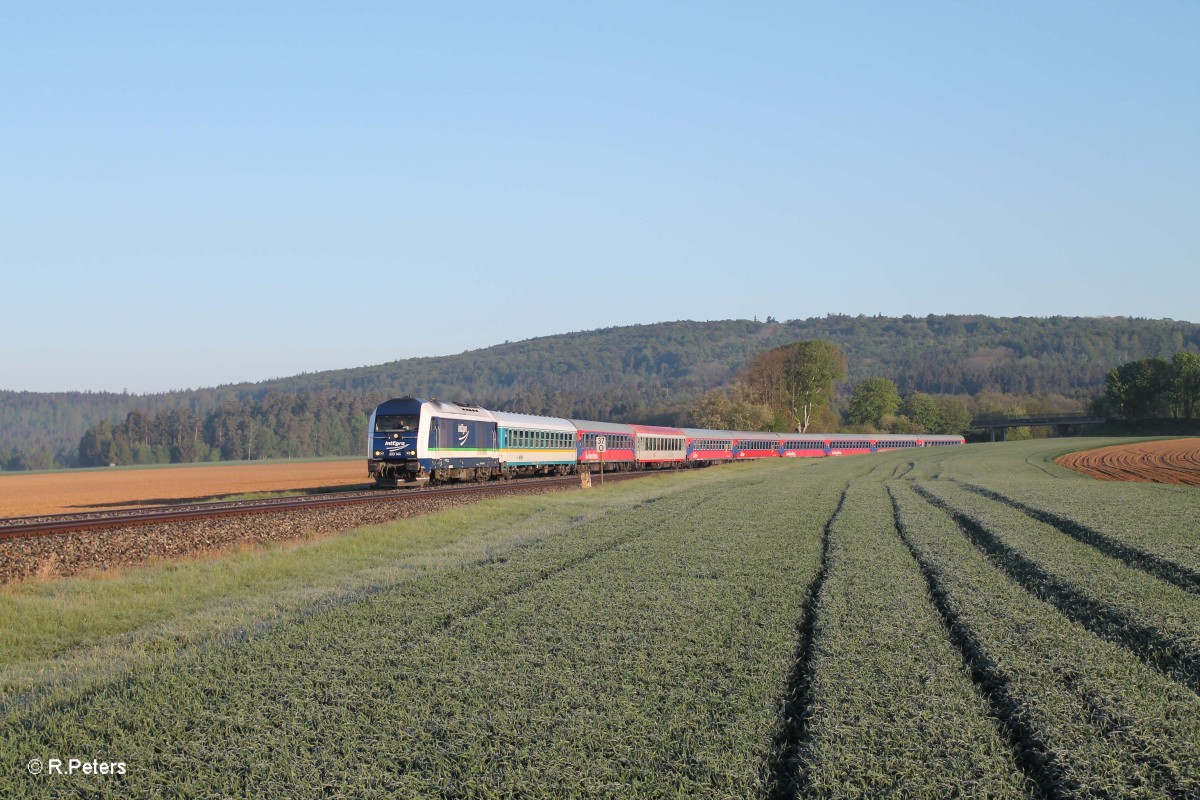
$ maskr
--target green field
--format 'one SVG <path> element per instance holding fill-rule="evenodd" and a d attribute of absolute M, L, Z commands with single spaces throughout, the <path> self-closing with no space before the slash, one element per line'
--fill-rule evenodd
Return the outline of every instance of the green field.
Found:
<path fill-rule="evenodd" d="M 1058 453 L 1111 440 L 1046 440 L 833 459 L 737 465 L 610 485 L 602 490 L 496 500 L 330 539 L 134 571 L 121 576 L 9 587 L 0 593 L 0 797 L 876 797 L 1198 797 L 1200 782 L 1200 490 L 1095 482 L 1052 465 Z M 34 758 L 125 763 L 122 775 L 29 775 Z"/>

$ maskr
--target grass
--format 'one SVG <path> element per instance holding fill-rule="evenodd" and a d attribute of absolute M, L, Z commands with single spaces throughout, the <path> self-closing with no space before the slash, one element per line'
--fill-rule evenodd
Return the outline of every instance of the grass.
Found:
<path fill-rule="evenodd" d="M 896 534 L 890 505 L 881 481 L 868 479 L 853 482 L 828 529 L 828 573 L 815 609 L 818 622 L 811 665 L 810 712 L 800 744 L 800 771 L 795 789 L 799 796 L 873 797 L 901 794 L 907 797 L 944 798 L 959 794 L 993 797 L 1023 797 L 1023 779 L 997 726 L 988 717 L 988 705 L 974 689 L 968 672 L 947 636 L 938 613 L 928 598 L 917 566 Z"/>
<path fill-rule="evenodd" d="M 1194 689 L 1200 688 L 1200 598 L 1035 519 L 1009 506 L 966 491 L 945 480 L 934 487 L 920 489 L 924 496 L 953 514 L 974 541 L 1018 583 L 1096 633 L 1129 649 L 1132 653 L 1167 670 Z"/>
<path fill-rule="evenodd" d="M 1114 546 L 1116 542 L 1181 569 L 1200 532 L 1168 522 L 1185 518 L 1196 493 L 1095 483 L 1052 464 L 1068 441 L 1040 441 L 733 467 L 660 476 L 594 491 L 498 500 L 332 538 L 84 579 L 14 586 L 0 593 L 0 755 L 1 796 L 656 797 L 1186 797 L 1200 795 L 1200 700 L 1187 667 L 1195 649 L 1195 595 Z M 125 777 L 30 778 L 18 765 L 55 754 L 128 762 Z M 1158 540 L 1080 509 L 1135 497 Z M 1063 531 L 1063 520 L 1103 535 Z"/>
<path fill-rule="evenodd" d="M 0 691 L 25 692 L 35 687 L 30 675 L 87 673 L 82 664 L 119 663 L 141 654 L 153 655 L 219 635 L 222 630 L 260 627 L 314 602 L 398 581 L 414 573 L 452 570 L 483 559 L 502 557 L 508 549 L 551 535 L 575 516 L 590 517 L 622 510 L 648 496 L 678 489 L 656 486 L 662 479 L 615 484 L 605 489 L 604 503 L 580 494 L 517 498 L 481 503 L 331 538 L 235 551 L 224 556 L 163 563 L 114 575 L 103 574 L 0 587 Z"/>
<path fill-rule="evenodd" d="M 950 627 L 961 634 L 960 645 L 1019 751 L 1025 754 L 1047 797 L 1120 797 L 1193 796 L 1200 790 L 1200 701 L 1191 691 L 1065 616 L 1050 603 L 1032 602 L 1026 590 L 990 561 L 948 515 L 921 498 L 905 481 L 888 484 L 901 532 L 926 577 Z"/>

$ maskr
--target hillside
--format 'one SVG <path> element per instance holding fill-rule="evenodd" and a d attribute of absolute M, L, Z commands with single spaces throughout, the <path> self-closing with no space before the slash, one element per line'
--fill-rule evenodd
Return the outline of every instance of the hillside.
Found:
<path fill-rule="evenodd" d="M 121 420 L 134 409 L 149 413 L 182 407 L 200 416 L 230 404 L 260 402 L 271 394 L 353 395 L 355 407 L 404 394 L 468 401 L 498 408 L 599 419 L 675 422 L 699 394 L 728 380 L 746 360 L 762 350 L 795 340 L 818 338 L 836 343 L 848 356 L 848 385 L 869 374 L 892 378 L 901 390 L 966 395 L 989 391 L 1021 395 L 1058 395 L 1084 399 L 1098 393 L 1108 370 L 1129 359 L 1200 349 L 1200 325 L 1187 322 L 1122 318 L 1005 318 L 959 315 L 902 318 L 831 315 L 787 322 L 728 321 L 663 323 L 579 332 L 503 344 L 450 356 L 407 359 L 369 367 L 321 372 L 268 381 L 160 394 L 0 392 L 0 464 L 27 469 L 72 462 L 81 434 L 101 420 Z"/>

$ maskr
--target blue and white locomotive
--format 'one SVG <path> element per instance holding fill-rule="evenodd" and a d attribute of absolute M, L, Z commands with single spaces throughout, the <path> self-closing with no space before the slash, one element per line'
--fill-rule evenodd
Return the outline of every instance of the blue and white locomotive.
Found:
<path fill-rule="evenodd" d="M 499 452 L 497 446 L 496 423 L 490 412 L 480 408 L 439 401 L 428 401 L 412 398 L 400 398 L 386 401 L 377 407 L 370 418 L 368 440 L 368 472 L 380 483 L 393 484 L 461 479 L 489 479 L 497 465 Z"/>
<path fill-rule="evenodd" d="M 477 481 L 531 475 L 564 475 L 597 469 L 602 462 L 607 470 L 656 469 L 706 465 L 736 460 L 870 453 L 901 448 L 965 443 L 962 436 L 859 434 L 793 434 L 706 430 L 587 421 L 495 411 L 448 402 L 405 397 L 380 403 L 370 418 L 368 438 L 368 475 L 383 485 Z M 599 437 L 604 437 L 605 448 L 598 448 Z"/>

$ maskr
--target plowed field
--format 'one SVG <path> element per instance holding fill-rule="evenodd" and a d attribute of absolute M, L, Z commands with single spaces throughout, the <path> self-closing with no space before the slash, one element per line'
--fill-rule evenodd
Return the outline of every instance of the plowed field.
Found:
<path fill-rule="evenodd" d="M 1107 447 L 1068 454 L 1056 459 L 1058 464 L 1097 479 L 1189 485 L 1200 485 L 1200 437 L 1167 441 L 1149 442 Z"/>
<path fill-rule="evenodd" d="M 7 475 L 0 477 L 0 517 L 64 513 L 80 513 L 113 508 L 129 508 L 201 500 L 229 495 L 335 487 L 367 483 L 365 463 L 362 458 L 342 461 L 269 463 L 59 472 L 27 475 Z"/>

